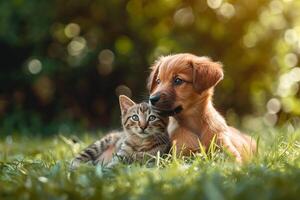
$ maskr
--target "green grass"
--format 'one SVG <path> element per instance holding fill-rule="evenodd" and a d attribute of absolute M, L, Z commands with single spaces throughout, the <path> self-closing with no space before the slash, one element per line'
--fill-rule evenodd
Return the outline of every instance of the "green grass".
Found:
<path fill-rule="evenodd" d="M 173 199 L 209 199 L 213 200 L 226 199 L 299 199 L 300 193 L 300 131 L 284 129 L 266 129 L 265 133 L 260 133 L 259 154 L 250 162 L 242 166 L 236 164 L 224 154 L 215 152 L 212 157 L 200 153 L 191 158 L 178 158 L 174 156 L 159 160 L 150 167 L 149 165 L 140 166 L 136 164 L 129 166 L 120 166 L 116 169 L 112 170 L 105 169 L 100 166 L 95 167 L 85 164 L 72 174 L 68 169 L 69 162 L 74 153 L 96 139 L 96 136 L 83 135 L 78 137 L 84 142 L 74 145 L 67 137 L 55 136 L 47 138 L 17 136 L 2 138 L 0 144 L 0 199 L 98 199 Z"/>

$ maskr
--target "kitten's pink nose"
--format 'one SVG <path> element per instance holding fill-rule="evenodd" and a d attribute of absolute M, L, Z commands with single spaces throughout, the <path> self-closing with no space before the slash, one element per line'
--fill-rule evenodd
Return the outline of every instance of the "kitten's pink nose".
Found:
<path fill-rule="evenodd" d="M 140 124 L 140 128 L 144 131 L 147 127 L 147 124 L 145 122 L 141 122 Z"/>
<path fill-rule="evenodd" d="M 141 126 L 139 127 L 143 130 L 145 130 L 146 126 Z"/>

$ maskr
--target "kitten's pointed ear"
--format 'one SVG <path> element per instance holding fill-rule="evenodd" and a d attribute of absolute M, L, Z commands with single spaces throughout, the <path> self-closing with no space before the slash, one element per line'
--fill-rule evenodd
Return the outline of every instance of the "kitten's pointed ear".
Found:
<path fill-rule="evenodd" d="M 119 102 L 122 115 L 127 112 L 129 108 L 135 105 L 136 103 L 134 102 L 128 97 L 124 95 L 120 95 L 119 98 Z"/>

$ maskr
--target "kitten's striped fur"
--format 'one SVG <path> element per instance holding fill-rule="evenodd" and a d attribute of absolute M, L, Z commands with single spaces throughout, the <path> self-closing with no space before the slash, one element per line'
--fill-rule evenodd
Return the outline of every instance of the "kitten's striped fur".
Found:
<path fill-rule="evenodd" d="M 123 131 L 110 133 L 86 148 L 74 158 L 71 164 L 71 169 L 75 169 L 80 163 L 84 163 L 90 161 L 94 164 L 101 163 L 107 164 L 104 154 L 109 153 L 108 166 L 112 166 L 120 160 L 129 163 L 136 161 L 143 161 L 146 155 L 155 155 L 159 152 L 163 154 L 168 152 L 170 148 L 170 143 L 167 131 L 168 117 L 162 117 L 157 113 L 146 103 L 136 104 L 126 96 L 122 95 L 119 98 L 122 117 L 122 121 Z M 111 157 L 113 152 L 115 157 Z"/>

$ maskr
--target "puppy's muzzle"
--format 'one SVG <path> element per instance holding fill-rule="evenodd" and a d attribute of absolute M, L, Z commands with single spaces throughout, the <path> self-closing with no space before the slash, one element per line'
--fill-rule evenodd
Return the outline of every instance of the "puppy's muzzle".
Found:
<path fill-rule="evenodd" d="M 180 113 L 183 109 L 182 106 L 177 106 L 175 109 L 167 111 L 161 111 L 160 115 L 161 114 L 163 116 L 173 116 Z"/>
<path fill-rule="evenodd" d="M 149 99 L 152 106 L 154 106 L 160 99 L 161 94 L 159 93 L 155 93 L 157 94 L 151 95 Z"/>
<path fill-rule="evenodd" d="M 171 95 L 168 95 L 164 93 L 158 92 L 149 97 L 149 101 L 151 105 L 152 108 L 161 115 L 164 116 L 172 116 L 177 114 L 181 112 L 183 108 L 182 107 L 181 105 L 177 106 L 174 109 L 173 104 L 169 99 L 175 100 L 173 99 L 175 98 Z"/>
<path fill-rule="evenodd" d="M 183 109 L 182 106 L 178 106 L 175 108 L 171 110 L 161 110 L 155 107 L 155 106 L 151 107 L 160 115 L 164 117 L 173 116 L 180 113 Z"/>

